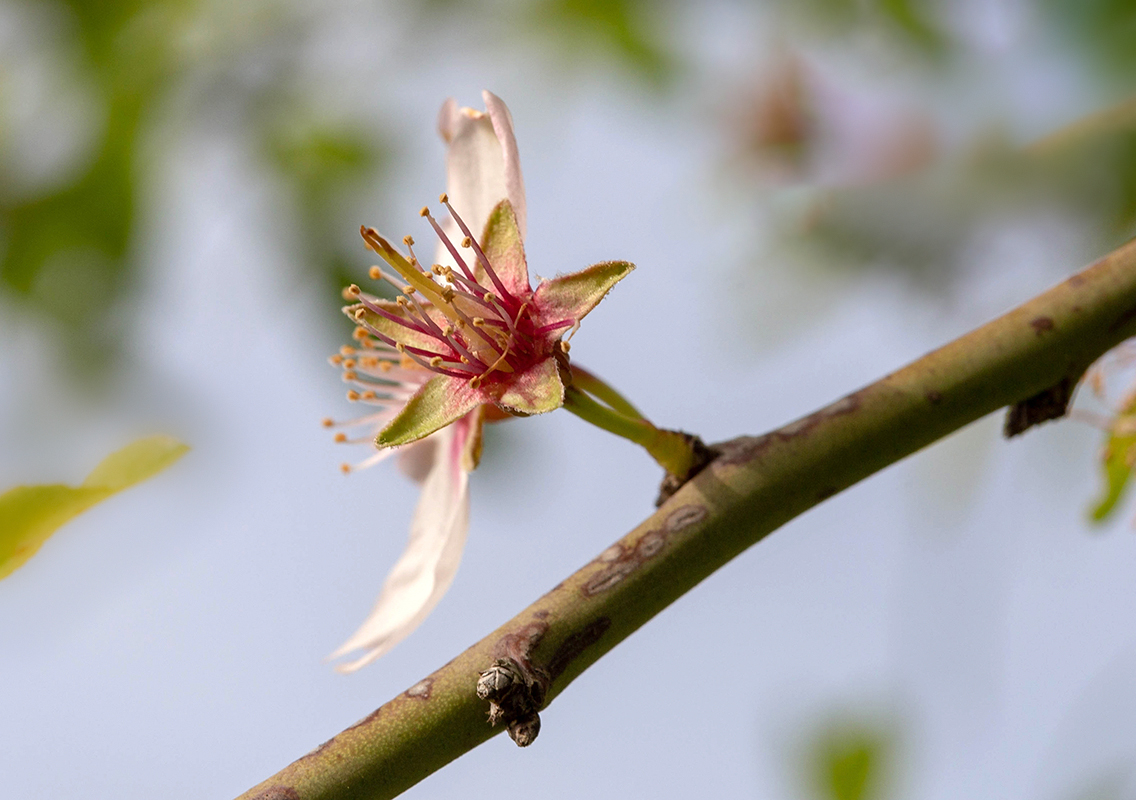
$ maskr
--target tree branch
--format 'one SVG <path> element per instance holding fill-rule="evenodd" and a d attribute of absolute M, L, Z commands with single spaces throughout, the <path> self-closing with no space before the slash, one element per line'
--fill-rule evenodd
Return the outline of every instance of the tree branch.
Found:
<path fill-rule="evenodd" d="M 244 795 L 240 800 L 375 800 L 393 797 L 498 732 L 486 720 L 488 705 L 477 694 L 478 675 L 500 659 L 510 660 L 542 688 L 539 697 L 549 702 L 595 661 L 696 584 L 781 525 L 834 494 L 986 414 L 1077 380 L 1096 358 L 1136 332 L 1136 241 L 1132 241 L 1087 269 L 1013 311 L 823 409 L 761 437 L 742 437 L 718 446 L 723 454 L 671 497 L 655 514 L 499 629 L 387 704 Z"/>

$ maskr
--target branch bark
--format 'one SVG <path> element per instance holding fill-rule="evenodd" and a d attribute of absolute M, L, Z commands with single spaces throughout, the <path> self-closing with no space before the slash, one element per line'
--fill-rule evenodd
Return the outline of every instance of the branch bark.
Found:
<path fill-rule="evenodd" d="M 882 379 L 778 430 L 717 445 L 723 454 L 678 491 L 647 520 L 496 631 L 364 719 L 241 796 L 240 800 L 374 800 L 393 797 L 502 730 L 487 724 L 487 703 L 477 696 L 478 676 L 498 659 L 510 659 L 547 685 L 546 704 L 600 657 L 715 570 L 789 520 L 836 493 L 984 415 L 1076 381 L 1097 357 L 1136 332 L 1136 239 L 1042 295 Z"/>

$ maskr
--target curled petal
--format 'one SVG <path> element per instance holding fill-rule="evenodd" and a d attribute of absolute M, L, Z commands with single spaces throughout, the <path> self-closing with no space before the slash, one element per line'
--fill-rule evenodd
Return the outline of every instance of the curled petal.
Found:
<path fill-rule="evenodd" d="M 433 462 L 424 482 L 406 550 L 389 574 L 374 608 L 364 623 L 330 658 L 338 658 L 358 650 L 366 651 L 360 658 L 335 667 L 339 672 L 353 672 L 385 654 L 421 624 L 451 585 L 460 562 L 468 530 L 469 513 L 468 472 L 462 468 L 462 455 L 472 428 L 472 420 L 464 419 L 430 437 L 429 441 L 433 448 Z"/>
<path fill-rule="evenodd" d="M 444 103 L 439 113 L 438 132 L 446 143 L 447 192 L 454 208 L 475 235 L 480 234 L 493 208 L 504 198 L 512 203 L 521 235 L 525 232 L 525 193 L 511 115 L 502 100 L 485 91 L 484 96 L 488 113 L 468 108 L 459 108 L 452 98 Z M 446 219 L 441 222 L 444 231 L 453 241 L 460 241 L 462 235 L 453 220 Z M 436 254 L 436 262 L 450 266 L 457 266 L 447 250 L 439 244 Z"/>
<path fill-rule="evenodd" d="M 503 173 L 505 188 L 504 198 L 508 199 L 513 207 L 519 231 L 522 238 L 526 235 L 526 223 L 527 215 L 525 191 L 511 113 L 503 101 L 488 90 L 483 90 L 482 95 L 495 133 L 500 144 L 504 166 Z"/>

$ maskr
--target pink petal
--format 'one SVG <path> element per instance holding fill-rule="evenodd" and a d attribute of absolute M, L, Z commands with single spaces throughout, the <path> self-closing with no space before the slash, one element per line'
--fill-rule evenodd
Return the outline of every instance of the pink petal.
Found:
<path fill-rule="evenodd" d="M 500 143 L 504 165 L 505 198 L 509 200 L 513 207 L 521 237 L 525 237 L 527 215 L 525 191 L 511 114 L 503 101 L 488 90 L 483 90 L 482 95 L 497 138 Z"/>
<path fill-rule="evenodd" d="M 507 195 L 504 161 L 501 148 L 489 117 L 484 113 L 463 107 L 452 120 L 452 137 L 449 142 L 446 155 L 447 191 L 452 206 L 475 235 L 481 232 L 494 206 Z M 446 214 L 438 218 L 443 229 L 454 243 L 461 242 L 462 235 L 456 224 Z M 436 253 L 436 262 L 448 266 L 456 266 L 447 250 L 440 243 Z"/>
<path fill-rule="evenodd" d="M 374 608 L 363 624 L 330 658 L 338 658 L 358 650 L 366 651 L 359 659 L 335 667 L 340 672 L 352 672 L 382 656 L 413 631 L 428 615 L 451 585 L 460 562 L 468 530 L 469 510 L 468 473 L 461 468 L 461 455 L 471 428 L 471 422 L 463 420 L 431 436 L 434 459 L 423 486 L 406 549 L 386 579 Z"/>

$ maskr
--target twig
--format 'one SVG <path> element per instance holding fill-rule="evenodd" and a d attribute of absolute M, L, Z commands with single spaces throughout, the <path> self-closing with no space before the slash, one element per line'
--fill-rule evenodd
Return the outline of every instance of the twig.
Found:
<path fill-rule="evenodd" d="M 982 416 L 1077 379 L 1096 358 L 1136 332 L 1136 240 L 1028 303 L 823 409 L 761 437 L 743 437 L 717 446 L 723 453 L 635 529 L 498 630 L 355 725 L 243 795 L 241 800 L 376 800 L 393 797 L 503 729 L 487 722 L 488 703 L 478 696 L 479 675 L 500 661 L 520 671 L 526 686 L 538 686 L 521 706 L 553 699 L 591 664 L 696 584 L 781 525 L 825 499 Z"/>

